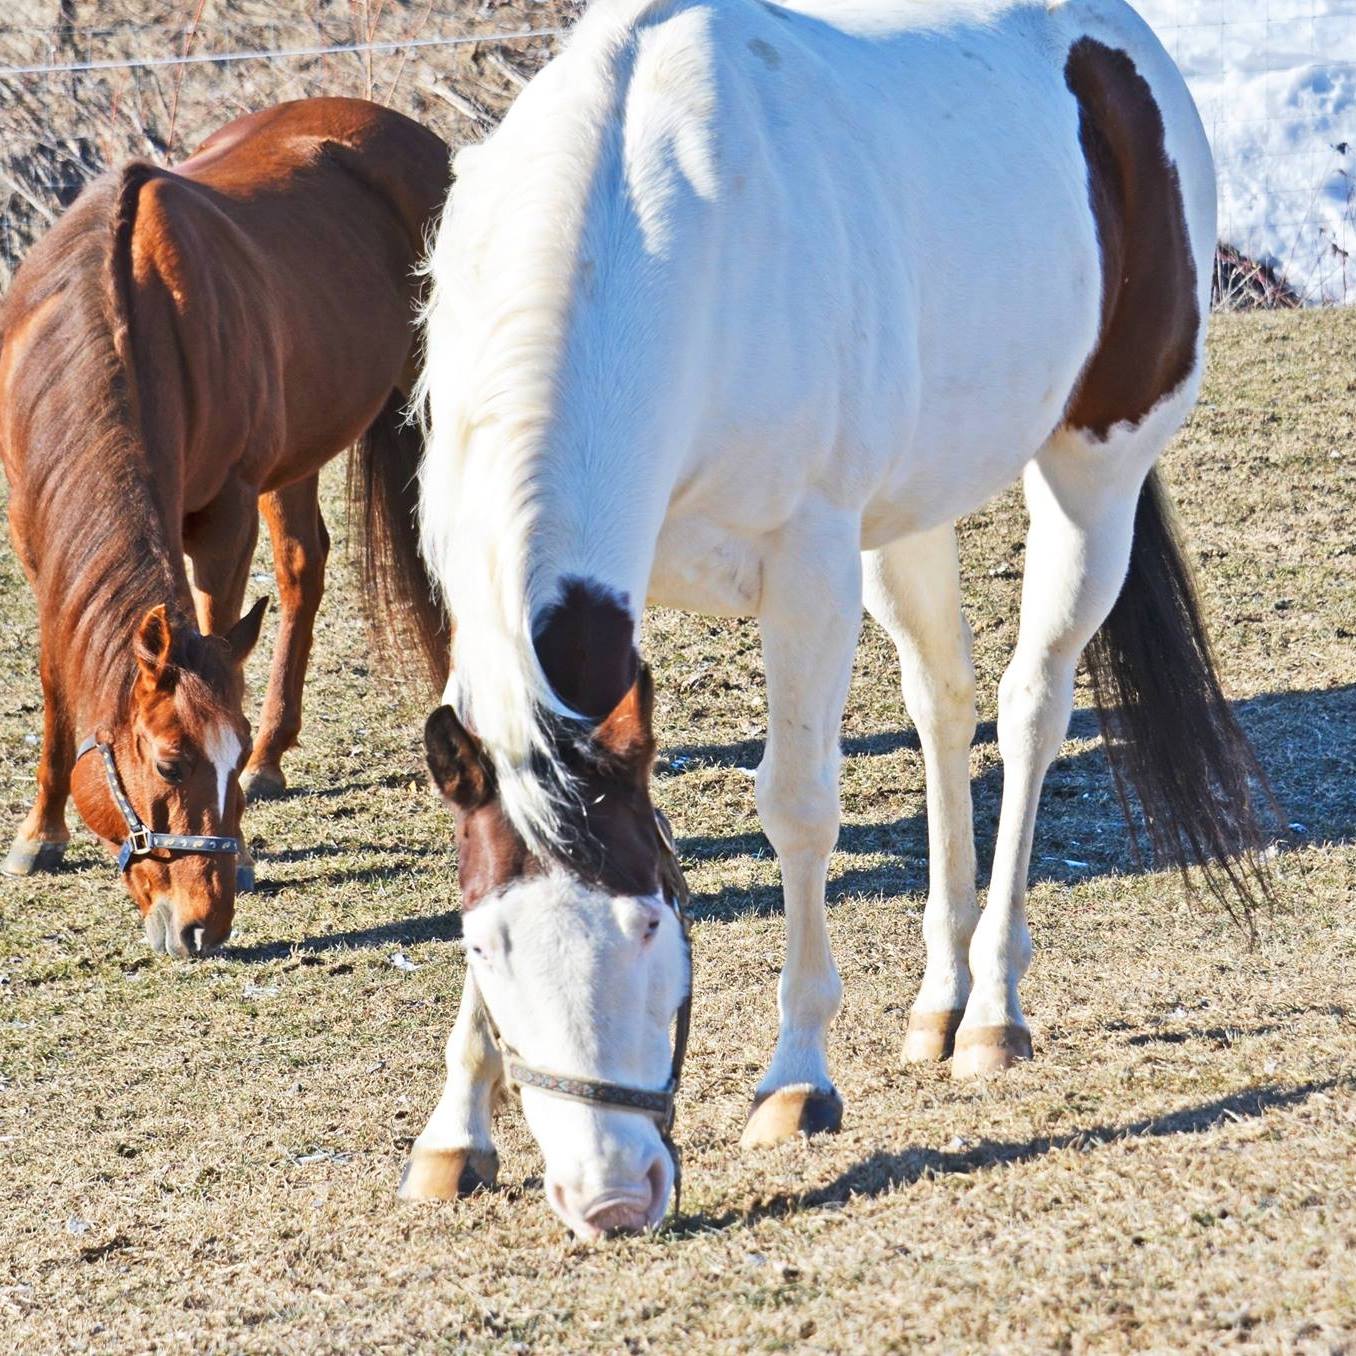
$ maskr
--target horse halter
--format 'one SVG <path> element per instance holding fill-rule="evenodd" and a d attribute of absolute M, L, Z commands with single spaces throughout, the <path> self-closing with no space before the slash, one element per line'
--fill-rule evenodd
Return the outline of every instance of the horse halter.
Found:
<path fill-rule="evenodd" d="M 239 855 L 241 846 L 237 837 L 154 833 L 140 818 L 128 799 L 120 779 L 111 745 L 91 736 L 77 748 L 76 761 L 97 749 L 102 757 L 108 789 L 126 824 L 128 836 L 120 848 L 118 859 L 119 870 L 125 873 L 134 859 L 147 856 L 157 849 L 186 853 Z"/>
<path fill-rule="evenodd" d="M 663 1090 L 645 1089 L 556 1073 L 527 1065 L 504 1040 L 486 1005 L 482 1003 L 489 1029 L 502 1056 L 508 1090 L 519 1095 L 525 1087 L 567 1100 L 647 1115 L 655 1122 L 674 1165 L 674 1201 L 676 1210 L 681 1197 L 681 1166 L 679 1150 L 672 1137 L 678 1092 L 688 1044 L 692 995 L 689 963 L 689 988 L 678 1010 L 669 1082 Z M 672 830 L 662 811 L 654 809 L 656 833 L 660 848 L 660 881 L 662 897 L 677 919 L 691 959 L 691 940 L 688 910 L 691 895 L 677 856 Z"/>

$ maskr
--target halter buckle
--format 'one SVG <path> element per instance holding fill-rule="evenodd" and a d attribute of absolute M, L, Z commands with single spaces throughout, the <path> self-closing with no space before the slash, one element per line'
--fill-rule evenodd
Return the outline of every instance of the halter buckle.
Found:
<path fill-rule="evenodd" d="M 144 824 L 129 828 L 128 840 L 131 856 L 148 856 L 152 850 L 152 833 Z"/>

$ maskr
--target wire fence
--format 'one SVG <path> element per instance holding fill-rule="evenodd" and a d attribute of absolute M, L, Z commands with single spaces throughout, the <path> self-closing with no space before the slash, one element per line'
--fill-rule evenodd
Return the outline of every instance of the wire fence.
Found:
<path fill-rule="evenodd" d="M 1244 256 L 1271 265 L 1304 302 L 1356 302 L 1356 0 L 1134 0 L 1185 74 L 1215 151 L 1220 187 L 1220 237 Z"/>
<path fill-rule="evenodd" d="M 116 18 L 116 0 L 95 5 L 99 23 L 74 23 L 75 0 L 11 0 L 10 22 L 0 21 L 0 287 L 30 241 L 97 171 L 131 154 L 170 159 L 234 114 L 267 102 L 325 92 L 374 96 L 430 123 L 453 144 L 480 136 L 550 53 L 582 6 L 582 0 L 463 0 L 441 5 L 413 0 L 315 0 L 285 7 L 272 0 L 240 0 L 213 18 L 185 23 L 196 7 L 187 0 L 158 0 L 161 14 Z M 1220 236 L 1230 247 L 1220 277 L 1224 303 L 1266 295 L 1314 303 L 1356 301 L 1356 0 L 1137 0 L 1188 79 L 1214 148 L 1220 177 Z"/>
<path fill-rule="evenodd" d="M 230 118 L 279 101 L 328 93 L 365 97 L 390 104 L 432 127 L 453 146 L 484 136 L 522 86 L 550 55 L 583 0 L 297 0 L 234 0 L 205 6 L 198 0 L 6 0 L 0 11 L 0 291 L 28 248 L 97 172 L 135 156 L 163 162 L 179 158 Z"/>

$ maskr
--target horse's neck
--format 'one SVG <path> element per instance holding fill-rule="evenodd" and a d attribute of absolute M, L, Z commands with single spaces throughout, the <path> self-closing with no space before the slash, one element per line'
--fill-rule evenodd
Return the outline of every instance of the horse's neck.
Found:
<path fill-rule="evenodd" d="M 45 607 L 44 627 L 54 621 L 64 659 L 66 698 L 82 728 L 118 719 L 134 672 L 134 638 L 147 612 L 164 605 L 173 627 L 196 626 L 178 526 L 166 522 L 165 486 L 157 486 L 139 438 L 130 429 L 102 438 L 99 464 L 86 476 L 85 492 L 50 504 L 43 517 L 44 539 L 38 546 L 40 591 Z"/>

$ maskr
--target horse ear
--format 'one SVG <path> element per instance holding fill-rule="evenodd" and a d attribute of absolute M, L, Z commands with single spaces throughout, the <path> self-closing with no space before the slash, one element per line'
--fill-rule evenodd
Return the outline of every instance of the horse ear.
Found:
<path fill-rule="evenodd" d="M 224 638 L 227 643 L 233 662 L 238 666 L 243 664 L 257 643 L 268 602 L 267 595 L 259 598 L 249 612 L 241 618 L 229 629 Z"/>
<path fill-rule="evenodd" d="M 138 628 L 134 644 L 135 656 L 142 679 L 153 687 L 167 686 L 172 679 L 173 669 L 171 658 L 173 635 L 166 607 L 161 603 L 146 613 Z"/>
<path fill-rule="evenodd" d="M 460 721 L 451 706 L 444 705 L 432 711 L 425 724 L 425 747 L 428 768 L 435 787 L 448 803 L 464 811 L 477 809 L 490 801 L 495 793 L 493 773 L 478 740 Z"/>
<path fill-rule="evenodd" d="M 594 743 L 610 763 L 618 765 L 641 785 L 646 785 L 657 750 L 657 744 L 653 733 L 654 687 L 650 666 L 642 661 L 639 667 L 636 680 L 624 698 L 594 731 Z"/>

